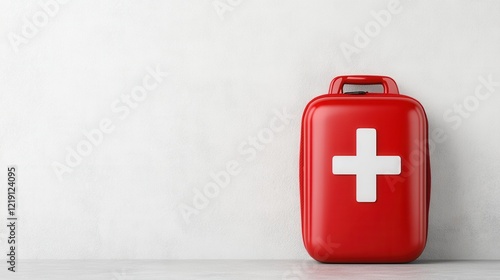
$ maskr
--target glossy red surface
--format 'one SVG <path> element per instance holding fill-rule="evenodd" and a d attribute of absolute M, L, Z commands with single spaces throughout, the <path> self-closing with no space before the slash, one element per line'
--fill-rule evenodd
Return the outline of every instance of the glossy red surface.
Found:
<path fill-rule="evenodd" d="M 384 86 L 386 94 L 369 93 L 364 95 L 330 94 L 320 96 L 312 100 L 305 109 L 302 122 L 301 157 L 300 170 L 302 225 L 304 244 L 310 255 L 317 261 L 347 263 L 408 262 L 417 258 L 426 246 L 428 211 L 430 192 L 430 171 L 427 141 L 427 121 L 424 110 L 416 100 L 398 93 L 396 84 L 389 78 Z M 375 202 L 356 202 L 356 175 L 335 175 L 332 171 L 332 156 L 337 155 L 356 155 L 356 132 L 358 128 L 376 128 L 376 146 L 377 156 L 396 155 L 401 156 L 401 173 L 394 175 L 376 175 L 376 189 L 377 197 Z M 352 79 L 343 79 L 338 85 L 331 84 L 335 93 L 341 90 L 343 83 L 352 83 Z M 382 80 L 371 76 L 361 81 L 372 84 Z"/>

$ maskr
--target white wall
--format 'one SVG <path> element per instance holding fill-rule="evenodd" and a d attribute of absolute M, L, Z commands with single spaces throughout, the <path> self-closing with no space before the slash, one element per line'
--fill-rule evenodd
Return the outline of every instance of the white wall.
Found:
<path fill-rule="evenodd" d="M 500 259 L 500 148 L 500 83 L 495 85 L 491 94 L 480 100 L 473 96 L 482 78 L 500 82 L 500 1 L 402 1 L 386 26 L 374 25 L 372 11 L 387 10 L 389 1 L 228 1 L 233 7 L 219 16 L 214 6 L 226 1 L 113 1 L 71 1 L 66 4 L 49 5 L 51 16 L 35 1 L 5 1 L 0 4 L 0 159 L 0 181 L 6 182 L 6 165 L 17 164 L 19 171 L 18 206 L 19 224 L 19 257 L 26 258 L 308 258 L 301 241 L 297 173 L 301 112 L 306 103 L 317 95 L 325 93 L 332 77 L 343 74 L 386 74 L 397 80 L 401 92 L 416 98 L 426 107 L 431 127 L 445 134 L 432 153 L 433 187 L 428 245 L 422 259 Z M 231 175 L 229 185 L 209 199 L 209 204 L 191 217 L 188 225 L 180 213 L 183 205 L 193 206 L 194 193 L 212 181 L 210 174 L 226 169 L 227 164 L 239 174 Z M 70 150 L 88 148 L 84 133 L 98 129 L 101 122 L 110 130 L 81 161 L 58 179 L 53 164 L 65 164 Z M 253 158 L 248 141 L 255 135 L 268 133 L 269 122 L 283 109 L 293 114 Z M 122 99 L 139 93 L 144 78 L 156 67 L 169 76 L 146 81 L 150 88 L 143 101 L 130 103 L 128 116 Z M 342 53 L 342 43 L 355 46 L 356 28 L 366 28 L 375 33 L 349 57 Z M 6 221 L 6 188 L 1 188 L 0 221 Z M 452 110 L 464 101 L 470 110 L 462 116 Z M 1 226 L 1 252 L 6 250 L 7 227 Z M 38 25 L 36 32 L 28 27 L 34 20 Z M 483 85 L 479 94 L 488 94 Z"/>

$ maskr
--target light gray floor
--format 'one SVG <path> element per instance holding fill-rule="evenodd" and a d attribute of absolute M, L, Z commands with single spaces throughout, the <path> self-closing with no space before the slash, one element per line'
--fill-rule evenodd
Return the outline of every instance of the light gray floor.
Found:
<path fill-rule="evenodd" d="M 78 260 L 72 261 L 45 260 L 41 261 L 21 261 L 18 265 L 16 273 L 8 272 L 5 265 L 0 273 L 0 279 L 95 279 L 118 280 L 149 279 L 292 279 L 452 279 L 500 279 L 500 261 L 418 261 L 410 264 L 378 265 L 352 265 L 320 264 L 311 260 L 171 260 L 144 260 L 108 261 L 98 260 L 92 261 Z"/>

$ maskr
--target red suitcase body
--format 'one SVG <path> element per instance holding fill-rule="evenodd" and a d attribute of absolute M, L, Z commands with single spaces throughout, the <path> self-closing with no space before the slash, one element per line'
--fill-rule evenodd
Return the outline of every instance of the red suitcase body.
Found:
<path fill-rule="evenodd" d="M 413 261 L 421 254 L 426 244 L 430 193 L 430 165 L 428 147 L 428 125 L 424 109 L 419 102 L 410 97 L 399 94 L 396 83 L 391 78 L 383 76 L 339 76 L 332 81 L 329 94 L 318 96 L 308 103 L 303 113 L 300 158 L 300 191 L 302 230 L 304 245 L 311 256 L 321 262 L 344 263 L 397 263 Z M 363 92 L 343 93 L 343 84 L 383 84 L 384 93 L 367 93 Z"/>

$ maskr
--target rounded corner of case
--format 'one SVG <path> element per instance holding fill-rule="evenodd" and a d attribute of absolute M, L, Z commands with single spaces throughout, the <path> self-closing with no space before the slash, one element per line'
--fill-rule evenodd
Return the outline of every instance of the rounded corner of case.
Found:
<path fill-rule="evenodd" d="M 410 263 L 415 261 L 421 256 L 425 249 L 426 245 L 426 241 L 423 241 L 412 248 L 409 251 L 402 261 L 402 263 Z"/>

